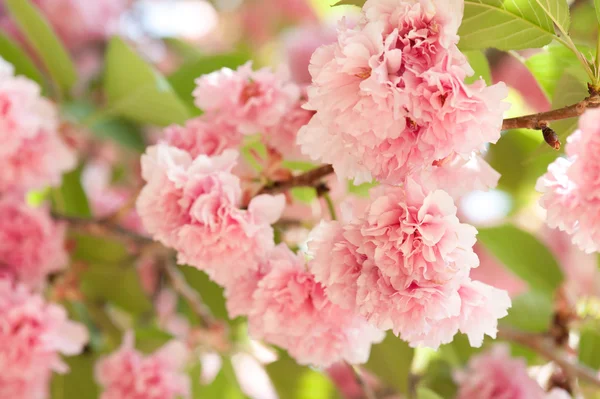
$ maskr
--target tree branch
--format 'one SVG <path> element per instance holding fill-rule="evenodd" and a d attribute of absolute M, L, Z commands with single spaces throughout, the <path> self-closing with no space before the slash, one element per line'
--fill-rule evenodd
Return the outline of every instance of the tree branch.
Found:
<path fill-rule="evenodd" d="M 285 192 L 295 187 L 314 187 L 319 184 L 320 180 L 334 172 L 332 165 L 324 165 L 300 175 L 296 176 L 284 181 L 273 182 L 272 184 L 267 185 L 260 190 L 257 194 L 276 194 Z"/>
<path fill-rule="evenodd" d="M 553 121 L 577 117 L 581 116 L 588 108 L 595 108 L 600 106 L 600 94 L 594 93 L 578 103 L 554 110 L 540 113 L 517 117 L 504 120 L 502 128 L 504 130 L 523 128 L 532 129 L 541 129 L 547 126 L 548 122 Z"/>
<path fill-rule="evenodd" d="M 554 344 L 551 337 L 542 336 L 538 334 L 527 333 L 508 328 L 500 327 L 498 333 L 498 338 L 514 342 L 529 348 L 560 366 L 564 372 L 568 375 L 580 378 L 600 388 L 600 380 L 596 371 L 575 362 L 568 358 L 561 349 Z"/>

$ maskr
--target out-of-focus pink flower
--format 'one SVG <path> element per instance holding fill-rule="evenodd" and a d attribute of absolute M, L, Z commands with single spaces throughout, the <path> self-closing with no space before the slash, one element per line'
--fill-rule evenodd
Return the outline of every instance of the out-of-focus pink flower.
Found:
<path fill-rule="evenodd" d="M 264 140 L 267 145 L 275 149 L 285 157 L 285 159 L 302 160 L 306 158 L 301 152 L 299 147 L 296 143 L 297 135 L 301 127 L 305 126 L 313 116 L 315 112 L 301 108 L 306 100 L 302 99 L 292 106 L 276 125 L 266 128 L 264 132 Z"/>
<path fill-rule="evenodd" d="M 34 2 L 41 10 L 60 37 L 71 50 L 75 50 L 91 43 L 104 41 L 109 35 L 115 33 L 118 26 L 120 16 L 128 7 L 130 0 L 98 0 L 94 1 L 80 0 L 34 0 Z"/>
<path fill-rule="evenodd" d="M 271 225 L 280 217 L 285 201 L 283 195 L 275 196 L 263 195 L 253 198 L 246 210 L 240 209 L 241 197 L 240 180 L 230 172 L 235 165 L 238 154 L 231 149 L 216 157 L 199 156 L 193 160 L 189 153 L 164 144 L 150 147 L 142 159 L 142 174 L 147 183 L 137 200 L 137 208 L 146 229 L 156 239 L 178 251 L 178 261 L 183 264 L 189 264 L 205 271 L 219 284 L 238 278 L 253 270 L 257 270 L 259 262 L 273 246 L 273 232 Z"/>
<path fill-rule="evenodd" d="M 306 127 L 301 129 L 298 141 L 304 153 L 317 160 L 333 164 L 339 177 L 354 178 L 357 183 L 368 181 L 373 177 L 384 182 L 398 184 L 409 175 L 457 153 L 467 158 L 474 151 L 481 150 L 485 143 L 499 140 L 503 111 L 508 107 L 502 101 L 508 93 L 503 83 L 487 88 L 482 80 L 470 85 L 463 84 L 465 77 L 474 73 L 465 57 L 456 47 L 458 24 L 462 17 L 462 2 L 446 2 L 370 1 L 364 5 L 364 17 L 356 27 L 351 28 L 343 22 L 339 25 L 337 43 L 318 48 L 313 55 L 310 68 L 313 84 L 308 88 L 309 100 L 306 107 L 317 112 Z"/>
<path fill-rule="evenodd" d="M 46 303 L 41 296 L 33 294 L 23 285 L 14 283 L 7 278 L 0 278 L 0 397 L 15 399 L 45 399 L 49 397 L 48 391 L 52 372 L 63 373 L 68 372 L 68 366 L 61 360 L 61 355 L 73 356 L 80 353 L 88 339 L 88 333 L 84 326 L 69 320 L 65 309 L 56 304 Z"/>
<path fill-rule="evenodd" d="M 174 125 L 167 128 L 164 132 L 166 142 L 171 146 L 187 151 L 194 158 L 200 155 L 214 156 L 221 155 L 225 149 L 235 149 L 240 146 L 243 136 L 237 131 L 235 126 L 231 124 L 226 120 L 220 120 L 203 115 L 203 116 L 188 120 L 184 126 Z"/>
<path fill-rule="evenodd" d="M 345 363 L 335 363 L 326 370 L 327 373 L 345 399 L 360 399 L 364 397 L 364 391 L 357 381 L 355 373 L 352 369 L 352 366 Z M 363 374 L 363 377 L 371 377 L 369 376 Z M 368 383 L 376 381 L 364 381 Z"/>
<path fill-rule="evenodd" d="M 190 381 L 184 370 L 188 355 L 188 351 L 184 344 L 177 341 L 170 342 L 151 355 L 145 356 L 134 349 L 133 334 L 127 333 L 125 337 L 121 348 L 116 352 L 100 360 L 96 366 L 96 381 L 104 388 L 100 399 L 166 399 L 189 398 L 190 392 Z"/>
<path fill-rule="evenodd" d="M 284 348 L 301 364 L 310 364 L 321 367 L 326 367 L 338 361 L 345 360 L 353 364 L 363 363 L 367 361 L 371 344 L 383 340 L 383 333 L 371 326 L 351 311 L 344 310 L 329 301 L 322 286 L 315 281 L 313 275 L 308 271 L 301 255 L 294 255 L 289 249 L 288 262 L 281 262 L 260 281 L 253 297 L 254 302 L 249 317 L 250 334 L 257 339 L 261 339 Z"/>
<path fill-rule="evenodd" d="M 309 245 L 312 255 L 316 279 L 324 285 L 330 299 L 339 306 L 354 308 L 380 329 L 390 329 L 414 346 L 421 345 L 435 348 L 450 341 L 459 330 L 468 335 L 473 346 L 480 346 L 485 334 L 495 336 L 498 319 L 506 315 L 511 302 L 506 292 L 468 279 L 470 269 L 478 266 L 479 261 L 472 248 L 475 243 L 476 230 L 471 226 L 460 223 L 456 215 L 457 210 L 451 197 L 439 189 L 428 194 L 411 179 L 402 187 L 380 186 L 372 191 L 372 201 L 364 214 L 345 226 L 334 223 L 319 227 Z M 473 321 L 477 315 L 479 322 Z"/>
<path fill-rule="evenodd" d="M 309 71 L 309 66 L 312 55 L 317 48 L 323 45 L 327 45 L 335 42 L 336 38 L 336 31 L 333 26 L 323 25 L 305 25 L 297 28 L 287 33 L 284 38 L 285 56 L 291 76 L 292 80 L 301 85 L 306 85 L 310 84 L 312 80 Z"/>
<path fill-rule="evenodd" d="M 547 210 L 547 223 L 552 228 L 558 228 L 572 236 L 572 242 L 588 253 L 600 251 L 600 224 L 596 216 L 600 208 L 600 165 L 597 154 L 600 149 L 600 110 L 593 109 L 588 111 L 580 118 L 579 129 L 567 139 L 567 159 L 559 158 L 548 167 L 548 172 L 537 181 L 536 189 L 544 194 L 540 200 L 541 206 Z"/>
<path fill-rule="evenodd" d="M 167 289 L 163 289 L 156 298 L 155 302 L 155 306 L 159 324 L 163 329 L 179 339 L 183 340 L 186 339 L 190 331 L 190 323 L 186 317 L 177 313 L 177 295 L 172 291 Z"/>
<path fill-rule="evenodd" d="M 534 379 L 529 377 L 524 359 L 511 358 L 508 346 L 502 345 L 496 345 L 488 352 L 473 357 L 470 361 L 467 369 L 456 373 L 455 378 L 459 385 L 457 399 L 502 399 L 506 398 L 523 399 L 545 399 L 547 395 Z"/>
<path fill-rule="evenodd" d="M 67 266 L 68 262 L 68 255 L 65 249 L 65 236 L 66 228 L 65 224 L 54 222 L 45 208 L 35 209 L 28 206 L 21 200 L 5 196 L 0 199 L 0 270 L 7 272 L 21 282 L 32 288 L 38 289 L 43 287 L 49 274 L 56 272 Z"/>
<path fill-rule="evenodd" d="M 72 151 L 63 143 L 58 134 L 58 123 L 56 109 L 50 102 L 40 96 L 39 86 L 33 82 L 21 76 L 15 77 L 13 67 L 0 58 L 0 139 L 2 143 L 0 151 L 0 163 L 3 167 L 0 176 L 0 193 L 12 192 L 23 193 L 31 189 L 38 189 L 47 186 L 55 186 L 60 184 L 62 173 L 75 166 L 76 158 Z"/>
<path fill-rule="evenodd" d="M 277 125 L 281 119 L 299 99 L 300 91 L 296 85 L 285 81 L 283 77 L 267 68 L 253 71 L 251 61 L 235 70 L 225 68 L 207 75 L 202 76 L 196 80 L 197 86 L 193 93 L 196 99 L 195 104 L 212 118 L 224 121 L 237 127 L 239 132 L 245 134 L 263 133 L 267 128 Z"/>

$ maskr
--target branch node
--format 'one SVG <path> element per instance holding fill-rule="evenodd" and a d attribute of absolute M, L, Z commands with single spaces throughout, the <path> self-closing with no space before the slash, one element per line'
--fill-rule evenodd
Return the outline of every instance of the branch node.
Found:
<path fill-rule="evenodd" d="M 561 146 L 561 143 L 559 138 L 556 132 L 552 129 L 546 125 L 546 127 L 543 127 L 542 130 L 543 136 L 546 143 L 556 150 L 560 150 Z"/>

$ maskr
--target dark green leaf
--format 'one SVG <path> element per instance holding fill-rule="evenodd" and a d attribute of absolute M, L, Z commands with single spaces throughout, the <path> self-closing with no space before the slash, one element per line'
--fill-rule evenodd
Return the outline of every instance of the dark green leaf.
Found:
<path fill-rule="evenodd" d="M 108 48 L 106 62 L 105 89 L 108 99 L 108 108 L 105 113 L 112 114 L 118 114 L 141 123 L 163 126 L 175 123 L 183 124 L 189 117 L 189 113 L 187 107 L 177 95 L 164 77 L 135 53 L 122 39 L 116 37 L 111 40 Z"/>
<path fill-rule="evenodd" d="M 193 267 L 185 266 L 179 266 L 181 271 L 189 285 L 195 289 L 200 295 L 205 303 L 209 308 L 214 316 L 219 319 L 228 320 L 228 314 L 225 305 L 225 301 L 223 293 L 223 288 L 209 279 L 209 277 L 203 272 Z"/>
<path fill-rule="evenodd" d="M 76 69 L 67 51 L 62 44 L 43 15 L 39 11 L 29 0 L 6 0 L 4 3 L 28 41 L 38 54 L 56 85 L 58 89 L 64 92 L 68 92 L 77 81 L 77 74 Z"/>
<path fill-rule="evenodd" d="M 452 367 L 450 363 L 440 358 L 435 358 L 430 362 L 425 370 L 425 372 L 420 381 L 420 384 L 427 387 L 440 395 L 444 398 L 453 398 L 457 390 L 457 387 L 453 377 L 454 368 Z"/>
<path fill-rule="evenodd" d="M 414 349 L 410 348 L 407 343 L 389 332 L 383 342 L 372 347 L 370 357 L 365 367 L 376 375 L 386 384 L 402 393 L 407 393 L 408 389 L 409 375 L 414 354 Z"/>
<path fill-rule="evenodd" d="M 554 19 L 557 24 L 568 29 L 569 21 L 569 10 L 566 0 L 465 0 L 464 17 L 459 32 L 461 39 L 459 45 L 464 50 L 482 49 L 493 47 L 503 50 L 514 50 L 540 47 L 550 43 L 555 36 Z"/>
<path fill-rule="evenodd" d="M 295 361 L 285 354 L 281 354 L 279 360 L 266 366 L 267 371 L 278 393 L 280 398 L 291 399 L 332 399 L 341 398 L 336 388 L 327 376 L 318 371 L 298 365 Z"/>
<path fill-rule="evenodd" d="M 490 69 L 489 62 L 483 51 L 476 51 L 474 50 L 465 52 L 471 66 L 475 72 L 473 76 L 466 79 L 465 82 L 469 84 L 483 78 L 488 85 L 492 84 L 491 70 Z"/>
<path fill-rule="evenodd" d="M 461 367 L 467 364 L 470 358 L 481 351 L 481 348 L 473 348 L 470 344 L 466 335 L 462 334 L 457 334 L 451 343 L 440 346 L 439 352 L 442 358 L 443 358 L 455 367 Z"/>
<path fill-rule="evenodd" d="M 204 385 L 200 383 L 200 377 L 201 367 L 199 364 L 192 368 L 190 372 L 190 377 L 192 381 L 192 397 L 195 399 L 215 398 L 224 399 L 243 399 L 247 397 L 242 392 L 239 386 L 230 358 L 223 358 L 222 367 L 215 379 L 210 384 Z"/>
<path fill-rule="evenodd" d="M 501 324 L 510 326 L 523 331 L 534 332 L 542 332 L 547 331 L 550 326 L 553 314 L 552 302 L 549 299 L 546 293 L 542 293 L 535 291 L 531 291 L 512 299 L 512 306 L 508 312 L 508 316 L 500 320 Z"/>
<path fill-rule="evenodd" d="M 24 51 L 14 43 L 6 36 L 0 33 L 0 56 L 13 65 L 15 70 L 15 74 L 24 76 L 36 82 L 44 89 L 46 85 L 43 75 L 42 75 L 26 52 Z"/>
<path fill-rule="evenodd" d="M 530 287 L 550 297 L 563 280 L 563 274 L 556 260 L 547 247 L 531 234 L 512 225 L 506 225 L 497 227 L 479 229 L 479 241 L 499 260 L 515 274 L 529 284 Z"/>
<path fill-rule="evenodd" d="M 97 399 L 99 395 L 99 390 L 94 378 L 94 368 L 97 358 L 90 354 L 83 354 L 79 356 L 66 358 L 64 360 L 71 370 L 65 374 L 54 374 L 51 383 L 51 399 Z"/>
<path fill-rule="evenodd" d="M 135 331 L 135 344 L 137 349 L 144 353 L 152 353 L 160 348 L 173 339 L 172 335 L 166 332 L 155 327 L 145 327 L 141 328 L 137 328 Z"/>
<path fill-rule="evenodd" d="M 82 186 L 81 179 L 82 165 L 80 167 L 64 175 L 61 187 L 52 189 L 51 197 L 53 202 L 54 209 L 59 213 L 68 216 L 87 218 L 91 217 L 92 215 L 86 194 Z"/>
<path fill-rule="evenodd" d="M 579 343 L 579 361 L 585 365 L 595 370 L 600 369 L 600 330 L 595 322 L 594 324 L 584 327 L 581 331 Z"/>
<path fill-rule="evenodd" d="M 248 55 L 243 53 L 230 53 L 210 56 L 203 56 L 197 57 L 186 62 L 176 71 L 171 74 L 167 79 L 175 91 L 186 104 L 197 113 L 201 112 L 195 107 L 192 93 L 195 88 L 195 80 L 201 76 L 207 74 L 225 67 L 234 69 L 243 64 L 248 60 Z"/>
<path fill-rule="evenodd" d="M 73 259 L 84 261 L 89 263 L 113 265 L 122 264 L 128 260 L 130 256 L 123 242 L 113 238 L 81 234 L 74 234 L 73 238 L 75 242 L 75 248 L 72 255 Z"/>

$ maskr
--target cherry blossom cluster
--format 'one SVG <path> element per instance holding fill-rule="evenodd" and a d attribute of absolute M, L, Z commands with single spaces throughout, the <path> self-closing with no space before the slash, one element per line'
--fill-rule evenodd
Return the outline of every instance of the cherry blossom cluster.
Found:
<path fill-rule="evenodd" d="M 506 398 L 557 399 L 567 399 L 572 398 L 567 392 L 559 388 L 554 388 L 549 392 L 545 392 L 539 384 L 529 376 L 525 359 L 511 358 L 508 345 L 496 345 L 487 352 L 472 357 L 466 369 L 454 374 L 459 387 L 456 399 L 467 399 L 478 398 L 483 399 Z"/>
<path fill-rule="evenodd" d="M 150 355 L 145 356 L 134 348 L 133 333 L 127 333 L 119 350 L 98 361 L 95 371 L 97 383 L 104 389 L 99 399 L 190 399 L 190 384 L 189 377 L 185 372 L 185 366 L 189 357 L 188 348 L 179 341 L 171 341 Z"/>
<path fill-rule="evenodd" d="M 504 84 L 487 87 L 482 79 L 469 86 L 463 82 L 473 71 L 466 58 L 456 47 L 458 41 L 457 30 L 462 18 L 463 0 L 369 0 L 364 5 L 362 18 L 357 25 L 340 22 L 336 43 L 319 48 L 313 55 L 310 68 L 313 83 L 308 89 L 308 101 L 306 108 L 316 111 L 316 116 L 300 131 L 298 142 L 305 154 L 316 160 L 333 164 L 338 177 L 354 179 L 358 184 L 376 178 L 380 182 L 399 184 L 409 175 L 458 157 L 468 159 L 488 144 L 499 140 L 503 113 L 508 107 L 502 100 L 508 95 Z M 489 178 L 482 178 L 488 184 Z"/>
<path fill-rule="evenodd" d="M 404 187 L 382 186 L 372 191 L 372 201 L 363 213 L 345 225 L 339 222 L 323 223 L 314 233 L 309 247 L 314 257 L 312 264 L 317 280 L 323 284 L 331 301 L 342 307 L 354 310 L 380 329 L 389 329 L 414 346 L 420 345 L 435 348 L 442 344 L 451 342 L 458 330 L 468 335 L 472 346 L 481 346 L 485 333 L 495 338 L 498 319 L 507 315 L 511 300 L 506 292 L 469 279 L 470 269 L 478 266 L 479 260 L 473 249 L 476 239 L 475 227 L 460 223 L 456 215 L 457 209 L 448 193 L 438 190 L 428 193 L 411 179 Z"/>
<path fill-rule="evenodd" d="M 536 189 L 543 194 L 540 201 L 541 206 L 547 211 L 547 222 L 550 227 L 559 229 L 571 235 L 573 243 L 577 245 L 580 249 L 588 253 L 600 251 L 600 227 L 597 222 L 597 217 L 600 207 L 598 200 L 600 196 L 600 164 L 597 157 L 597 152 L 600 148 L 600 110 L 594 109 L 588 111 L 579 119 L 579 129 L 567 139 L 566 158 L 559 158 L 549 165 L 547 173 L 538 180 Z"/>

